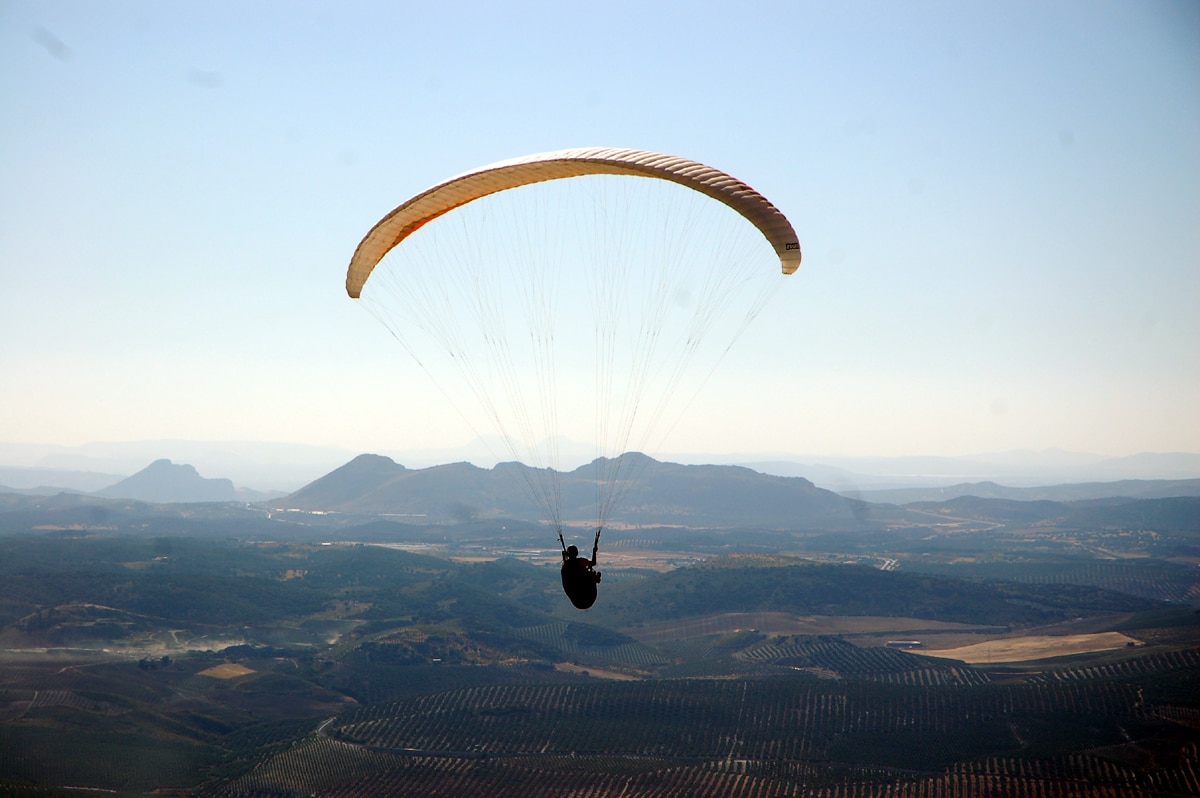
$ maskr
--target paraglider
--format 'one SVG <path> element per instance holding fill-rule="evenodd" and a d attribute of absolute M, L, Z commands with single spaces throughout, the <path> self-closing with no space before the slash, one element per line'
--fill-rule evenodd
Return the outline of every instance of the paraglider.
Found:
<path fill-rule="evenodd" d="M 560 570 L 563 589 L 574 606 L 579 609 L 589 609 L 594 603 L 597 596 L 597 586 L 601 580 L 601 572 L 594 570 L 598 560 L 598 546 L 601 530 L 597 530 L 593 546 L 591 559 L 579 556 L 578 548 L 574 545 L 566 546 L 560 530 L 559 541 L 563 548 L 562 555 L 563 560 Z"/>
<path fill-rule="evenodd" d="M 712 167 L 674 156 L 632 149 L 586 148 L 541 153 L 495 163 L 460 174 L 410 198 L 381 219 L 360 242 L 350 262 L 345 283 L 348 296 L 364 301 L 476 432 L 491 427 L 516 466 L 512 469 L 561 541 L 563 527 L 587 525 L 597 530 L 591 560 L 563 546 L 563 588 L 577 608 L 592 607 L 600 574 L 594 570 L 600 533 L 645 459 L 626 453 L 654 450 L 671 431 L 724 354 L 763 307 L 782 277 L 796 272 L 802 257 L 793 226 L 773 204 L 745 183 Z M 563 518 L 562 442 L 566 437 L 592 439 L 595 518 Z M 579 421 L 592 418 L 591 431 Z"/>

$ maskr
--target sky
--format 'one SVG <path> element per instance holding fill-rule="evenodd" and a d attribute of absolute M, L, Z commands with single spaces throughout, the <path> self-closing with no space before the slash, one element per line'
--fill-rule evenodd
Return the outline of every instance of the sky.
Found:
<path fill-rule="evenodd" d="M 273 441 L 387 453 L 462 446 L 476 435 L 425 380 L 375 318 L 344 294 L 345 267 L 359 240 L 391 207 L 447 177 L 501 159 L 573 146 L 630 147 L 681 155 L 729 172 L 756 187 L 792 220 L 805 261 L 757 319 L 664 445 L 673 453 L 894 456 L 1058 449 L 1112 455 L 1200 450 L 1200 4 L 1192 2 L 666 2 L 564 3 L 0 1 L 0 443 L 76 445 L 100 441 Z"/>

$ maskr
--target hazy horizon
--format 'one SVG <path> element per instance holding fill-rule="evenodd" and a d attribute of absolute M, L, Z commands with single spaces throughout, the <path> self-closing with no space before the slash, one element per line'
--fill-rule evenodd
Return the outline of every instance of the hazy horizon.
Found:
<path fill-rule="evenodd" d="M 806 477 L 819 486 L 837 490 L 878 489 L 915 485 L 938 486 L 997 480 L 1014 487 L 1081 482 L 1112 482 L 1128 479 L 1200 479 L 1200 452 L 1163 452 L 1114 457 L 1096 453 L 1051 449 L 976 453 L 969 455 L 856 456 L 815 453 L 746 452 L 719 454 L 696 452 L 652 452 L 655 460 L 693 465 L 745 465 L 773 475 Z M 196 467 L 202 478 L 229 478 L 239 487 L 260 490 L 294 490 L 363 454 L 383 455 L 412 470 L 466 461 L 486 470 L 509 460 L 493 454 L 501 446 L 477 440 L 460 447 L 437 450 L 354 450 L 299 444 L 246 441 L 162 441 L 95 442 L 78 446 L 0 442 L 0 485 L 20 489 L 43 486 L 35 480 L 13 478 L 21 470 L 33 478 L 37 473 L 54 471 L 105 474 L 122 479 L 161 459 Z M 587 463 L 596 455 L 585 446 L 567 441 L 562 444 L 564 473 Z M 92 491 L 104 485 L 79 482 L 68 487 Z"/>

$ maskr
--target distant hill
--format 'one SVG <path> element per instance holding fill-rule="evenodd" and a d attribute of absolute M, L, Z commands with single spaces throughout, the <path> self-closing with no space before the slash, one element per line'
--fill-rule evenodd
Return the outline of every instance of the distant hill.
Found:
<path fill-rule="evenodd" d="M 89 471 L 77 471 L 68 469 L 27 467 L 14 467 L 0 466 L 0 491 L 38 495 L 52 495 L 64 490 L 83 492 L 96 491 L 115 484 L 122 479 L 124 475 Z"/>
<path fill-rule="evenodd" d="M 815 486 L 806 478 L 772 476 L 739 466 L 664 464 L 642 455 L 624 455 L 644 458 L 646 462 L 639 475 L 622 496 L 621 505 L 631 517 L 641 522 L 669 523 L 673 521 L 699 525 L 706 521 L 715 525 L 758 524 L 768 526 L 796 526 L 802 524 L 833 527 L 854 527 L 865 514 L 863 503 Z M 582 481 L 590 477 L 591 469 L 585 466 L 572 472 L 572 476 Z"/>
<path fill-rule="evenodd" d="M 383 456 L 365 453 L 279 501 L 278 506 L 296 509 L 374 514 L 393 514 L 464 520 L 477 516 L 524 518 L 534 513 L 530 501 L 521 490 L 520 483 L 504 475 L 504 465 L 488 471 L 464 462 L 423 469 L 409 469 Z"/>
<path fill-rule="evenodd" d="M 0 467 L 0 492 L 36 496 L 54 496 L 63 492 L 92 495 L 105 498 L 133 499 L 159 503 L 228 501 L 253 502 L 263 501 L 284 495 L 283 491 L 263 491 L 234 486 L 229 479 L 206 479 L 200 476 L 193 465 L 177 465 L 166 459 L 160 459 L 131 477 L 105 473 L 48 468 Z"/>
<path fill-rule="evenodd" d="M 622 472 L 638 475 L 626 483 L 614 520 L 643 524 L 687 523 L 720 526 L 753 524 L 793 526 L 798 522 L 834 527 L 854 526 L 862 515 L 862 504 L 816 487 L 805 478 L 768 476 L 737 466 L 698 466 L 663 463 L 637 453 L 623 454 Z M 425 516 L 429 518 L 463 521 L 473 517 L 501 517 L 536 520 L 538 509 L 525 490 L 527 466 L 505 462 L 487 470 L 463 462 L 424 469 L 408 469 L 386 457 L 364 454 L 278 502 L 279 507 L 308 510 Z M 596 496 L 595 463 L 559 475 L 564 520 L 590 524 L 595 515 Z"/>
<path fill-rule="evenodd" d="M 1155 499 L 1177 497 L 1200 497 L 1200 479 L 1181 479 L 1177 480 L 1121 480 L 1113 482 L 1072 483 L 1037 487 L 1010 487 L 989 481 L 972 483 L 963 483 L 939 488 L 904 488 L 854 491 L 843 494 L 866 501 L 904 504 L 916 502 L 945 501 L 965 496 L 1023 501 L 1080 501 L 1111 498 Z"/>
<path fill-rule="evenodd" d="M 1193 537 L 1200 534 L 1200 497 L 1188 496 L 1147 499 L 1114 498 L 1073 502 L 1057 502 L 1046 500 L 1016 500 L 961 496 L 944 502 L 916 502 L 905 505 L 902 509 L 947 518 L 969 519 L 1009 526 L 1046 524 L 1088 529 L 1150 529 Z"/>
<path fill-rule="evenodd" d="M 1190 532 L 1200 516 L 1200 480 L 1133 481 L 1039 489 L 1013 489 L 990 483 L 956 486 L 937 498 L 899 503 L 867 502 L 817 487 L 805 478 L 767 475 L 744 467 L 664 463 L 635 452 L 622 455 L 621 473 L 627 474 L 611 521 L 615 524 L 718 529 L 820 529 L 837 535 L 867 529 L 922 529 L 950 515 L 982 524 L 1020 525 L 1032 523 L 1081 524 L 1096 528 L 1156 528 Z M 412 517 L 414 523 L 463 524 L 474 519 L 541 520 L 541 510 L 528 493 L 529 468 L 517 463 L 502 463 L 490 470 L 459 462 L 422 469 L 409 469 L 382 455 L 361 455 L 296 492 L 271 503 L 275 508 L 314 512 Z M 595 463 L 557 475 L 563 522 L 574 527 L 594 524 L 596 501 Z M 891 491 L 873 495 L 911 498 L 905 492 Z"/>
<path fill-rule="evenodd" d="M 208 479 L 201 477 L 193 466 L 173 463 L 165 458 L 152 463 L 144 469 L 108 487 L 96 492 L 96 495 L 108 498 L 123 498 L 158 503 L 239 501 L 241 497 L 231 480 L 222 478 Z"/>
<path fill-rule="evenodd" d="M 1071 483 L 1107 483 L 1137 480 L 1167 480 L 1172 481 L 1200 479 L 1200 454 L 1183 452 L 1167 453 L 1146 453 L 1116 458 L 1050 449 L 1042 451 L 1023 450 L 966 456 L 850 457 L 827 456 L 784 460 L 744 460 L 740 463 L 760 472 L 785 476 L 804 476 L 819 485 L 847 495 L 894 489 L 942 488 L 952 485 L 992 482 L 1012 486 L 1030 487 Z"/>
<path fill-rule="evenodd" d="M 769 475 L 806 478 L 820 487 L 850 495 L 856 492 L 898 488 L 935 487 L 989 481 L 1008 486 L 1033 486 L 1129 480 L 1200 480 L 1200 453 L 1146 453 L 1117 458 L 1051 449 L 1038 451 L 1008 451 L 949 457 L 886 457 L 810 455 L 795 453 L 660 453 L 660 459 L 676 463 L 741 465 Z M 0 443 L 0 485 L 19 490 L 41 489 L 40 485 L 82 491 L 98 491 L 160 457 L 193 465 L 202 474 L 229 477 L 236 485 L 294 491 L 352 458 L 355 452 L 337 448 L 255 441 L 160 440 L 96 442 L 76 446 Z M 467 461 L 486 468 L 496 464 L 494 452 L 505 450 L 501 441 L 478 439 L 462 447 L 384 452 L 394 460 L 412 468 Z M 587 461 L 594 450 L 592 446 L 561 439 L 556 445 L 570 469 Z"/>
<path fill-rule="evenodd" d="M 298 491 L 286 497 L 286 506 L 309 510 L 341 508 L 346 504 L 409 473 L 406 468 L 383 456 L 371 454 L 363 454 L 305 486 Z"/>
<path fill-rule="evenodd" d="M 354 452 L 336 448 L 257 441 L 200 441 L 157 439 L 119 442 L 95 442 L 74 446 L 6 443 L 0 440 L 0 483 L 16 488 L 29 488 L 46 485 L 89 491 L 95 491 L 112 484 L 153 461 L 164 458 L 193 465 L 201 474 L 226 476 L 237 485 L 281 492 L 294 490 L 347 460 Z M 9 479 L 5 469 L 57 471 L 61 473 L 49 479 L 40 479 L 32 484 L 20 474 Z M 94 472 L 114 476 L 98 484 L 79 473 Z"/>

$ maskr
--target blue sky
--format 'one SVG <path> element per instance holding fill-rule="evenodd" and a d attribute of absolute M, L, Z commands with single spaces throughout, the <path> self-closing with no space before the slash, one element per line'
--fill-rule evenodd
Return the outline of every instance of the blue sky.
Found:
<path fill-rule="evenodd" d="M 380 325 L 342 291 L 346 263 L 367 228 L 406 197 L 459 172 L 500 159 L 577 145 L 633 147 L 683 155 L 738 175 L 770 198 L 794 222 L 806 260 L 722 367 L 723 379 L 694 404 L 667 446 L 672 452 L 871 455 L 946 454 L 1054 448 L 1120 455 L 1146 451 L 1200 451 L 1200 4 L 1192 2 L 884 3 L 304 3 L 0 2 L 0 442 L 64 444 L 160 439 L 281 441 L 387 453 L 463 445 L 475 435 L 421 378 Z"/>

